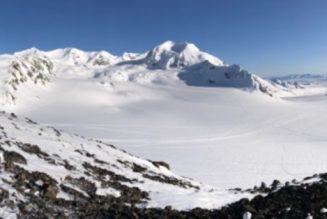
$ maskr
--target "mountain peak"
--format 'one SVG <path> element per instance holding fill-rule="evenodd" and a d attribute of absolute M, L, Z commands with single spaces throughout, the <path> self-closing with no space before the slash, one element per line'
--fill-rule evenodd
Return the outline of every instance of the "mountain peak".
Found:
<path fill-rule="evenodd" d="M 36 47 L 32 47 L 30 48 L 22 51 L 16 52 L 14 54 L 15 56 L 19 56 L 34 55 L 43 54 L 43 52 L 37 48 Z"/>
<path fill-rule="evenodd" d="M 167 41 L 155 47 L 149 51 L 146 57 L 146 62 L 150 68 L 160 68 L 165 69 L 183 67 L 189 66 L 200 63 L 205 62 L 210 62 L 211 64 L 219 66 L 224 65 L 222 61 L 216 57 L 213 56 L 207 53 L 203 52 L 197 47 L 193 44 L 188 42 L 176 43 L 172 41 Z"/>
<path fill-rule="evenodd" d="M 194 44 L 186 42 L 176 43 L 172 41 L 167 41 L 155 47 L 153 50 L 169 51 L 179 53 L 185 52 L 187 50 L 194 52 L 200 52 L 200 51 Z"/>

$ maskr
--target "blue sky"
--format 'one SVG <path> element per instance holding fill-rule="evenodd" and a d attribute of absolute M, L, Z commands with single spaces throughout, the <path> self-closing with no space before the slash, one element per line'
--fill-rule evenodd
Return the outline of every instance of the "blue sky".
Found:
<path fill-rule="evenodd" d="M 181 41 L 186 41 L 194 43 L 201 49 L 217 56 L 226 62 L 239 64 L 244 68 L 260 75 L 276 75 L 294 73 L 327 73 L 327 0 L 167 0 L 163 1 L 157 0 L 0 0 L 0 53 L 11 52 L 33 47 L 48 50 L 60 47 L 76 47 L 86 50 L 99 50 L 104 49 L 117 55 L 125 51 L 138 52 L 143 52 L 166 40 Z"/>

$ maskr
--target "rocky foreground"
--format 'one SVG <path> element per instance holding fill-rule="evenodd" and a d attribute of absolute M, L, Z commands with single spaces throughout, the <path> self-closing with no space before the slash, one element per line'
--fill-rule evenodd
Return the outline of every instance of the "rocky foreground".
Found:
<path fill-rule="evenodd" d="M 164 208 L 141 208 L 134 205 L 143 198 L 147 198 L 147 193 L 135 189 L 121 188 L 124 194 L 120 197 L 105 197 L 94 194 L 94 186 L 85 179 L 70 179 L 77 185 L 89 191 L 89 197 L 87 198 L 75 190 L 69 188 L 61 187 L 67 192 L 74 195 L 76 199 L 69 201 L 55 197 L 56 191 L 50 176 L 46 174 L 36 173 L 30 174 L 18 167 L 15 167 L 9 162 L 5 168 L 14 168 L 16 173 L 15 178 L 18 178 L 14 186 L 18 189 L 23 185 L 36 192 L 41 193 L 41 196 L 30 195 L 28 200 L 15 203 L 9 198 L 9 193 L 6 189 L 0 188 L 0 202 L 2 208 L 18 208 L 19 212 L 17 215 L 20 218 L 136 218 L 243 218 L 251 218 L 244 215 L 252 215 L 252 218 L 310 218 L 327 218 L 327 174 L 321 174 L 306 178 L 303 182 L 294 182 L 282 185 L 276 180 L 269 188 L 263 184 L 259 187 L 255 187 L 249 191 L 257 194 L 252 200 L 246 199 L 241 200 L 219 209 L 212 209 L 212 210 L 197 208 L 187 211 L 179 211 L 168 206 Z M 44 185 L 38 184 L 42 180 Z"/>

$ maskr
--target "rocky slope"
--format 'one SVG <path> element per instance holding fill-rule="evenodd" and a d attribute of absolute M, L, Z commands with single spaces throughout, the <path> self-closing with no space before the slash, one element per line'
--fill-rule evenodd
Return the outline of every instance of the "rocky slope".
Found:
<path fill-rule="evenodd" d="M 0 209 L 0 216 L 7 218 L 11 217 L 22 216 L 31 218 L 40 215 L 45 218 L 63 216 L 74 217 L 80 214 L 94 213 L 102 209 L 107 209 L 113 204 L 143 207 L 161 207 L 182 204 L 184 208 L 198 206 L 205 206 L 209 203 L 218 206 L 219 201 L 230 202 L 244 196 L 240 193 L 235 195 L 231 192 L 218 190 L 172 173 L 168 164 L 162 161 L 152 161 L 139 158 L 118 149 L 114 146 L 97 140 L 88 139 L 75 135 L 67 134 L 51 127 L 42 126 L 27 118 L 22 120 L 14 114 L 0 112 Z"/>
<path fill-rule="evenodd" d="M 53 70 L 54 66 L 51 60 L 41 52 L 35 49 L 31 49 L 23 52 L 17 53 L 9 62 L 7 68 L 7 74 L 5 73 L 6 78 L 4 82 L 3 80 L 4 85 L 3 94 L 6 102 L 10 103 L 14 103 L 16 99 L 15 93 L 20 86 L 27 84 L 37 86 L 45 86 L 50 80 L 53 74 Z"/>
<path fill-rule="evenodd" d="M 293 181 L 292 183 L 288 182 L 284 185 L 277 181 L 274 181 L 271 186 L 265 186 L 264 184 L 251 190 L 253 192 L 260 192 L 252 199 L 243 199 L 219 209 L 205 209 L 197 208 L 187 211 L 178 211 L 169 207 L 162 209 L 144 209 L 124 207 L 118 208 L 120 210 L 115 210 L 111 209 L 107 211 L 101 211 L 93 214 L 92 216 L 101 217 L 112 218 L 112 215 L 116 215 L 120 218 L 195 218 L 212 218 L 226 219 L 235 218 L 252 219 L 275 218 L 297 219 L 301 218 L 306 219 L 322 219 L 327 218 L 327 199 L 326 195 L 327 187 L 327 183 L 326 174 L 320 174 L 305 178 L 302 182 Z"/>

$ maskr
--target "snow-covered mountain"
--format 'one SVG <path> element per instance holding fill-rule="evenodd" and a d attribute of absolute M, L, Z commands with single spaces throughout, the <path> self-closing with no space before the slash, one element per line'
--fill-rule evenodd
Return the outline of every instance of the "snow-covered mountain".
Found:
<path fill-rule="evenodd" d="M 223 62 L 219 59 L 207 53 L 200 51 L 194 44 L 183 42 L 185 43 L 175 43 L 171 41 L 167 41 L 162 44 L 155 47 L 147 53 L 144 62 L 151 68 L 160 68 L 165 69 L 181 67 L 190 66 L 204 62 L 209 62 L 214 65 L 219 66 L 224 66 Z"/>
<path fill-rule="evenodd" d="M 0 77 L 6 79 L 2 83 L 3 85 L 2 90 L 5 101 L 9 103 L 14 103 L 16 98 L 15 95 L 15 91 L 22 85 L 26 85 L 45 86 L 49 82 L 52 75 L 54 66 L 51 60 L 39 50 L 33 48 L 22 52 L 16 53 L 7 64 L 6 69 L 2 73 Z"/>
<path fill-rule="evenodd" d="M 276 96 L 281 95 L 278 89 L 271 84 L 267 81 L 263 79 L 256 75 L 252 74 L 245 70 L 242 70 L 238 65 L 224 66 L 218 66 L 213 64 L 208 61 L 206 61 L 183 69 L 179 75 L 180 79 L 184 81 L 187 85 L 196 86 L 219 87 L 230 87 L 242 89 L 248 91 L 254 92 L 255 91 L 272 96 Z"/>
<path fill-rule="evenodd" d="M 204 52 L 197 48 L 194 44 L 188 43 L 175 43 L 171 41 L 167 41 L 142 54 L 132 53 L 125 53 L 121 56 L 115 56 L 106 51 L 92 52 L 87 52 L 74 48 L 58 49 L 46 52 L 34 48 L 10 55 L 4 55 L 0 56 L 0 66 L 1 92 L 5 97 L 2 102 L 5 104 L 11 104 L 15 102 L 20 98 L 18 93 L 20 89 L 24 89 L 24 94 L 30 98 L 38 99 L 38 93 L 51 89 L 51 84 L 55 85 L 61 81 L 69 79 L 75 85 L 81 80 L 92 82 L 99 82 L 104 85 L 117 85 L 117 83 L 128 83 L 152 85 L 172 84 L 182 86 L 226 87 L 235 88 L 247 91 L 267 94 L 274 97 L 289 96 L 290 92 L 260 77 L 240 68 L 238 65 L 228 65 L 214 56 Z M 54 83 L 47 85 L 49 81 Z"/>
<path fill-rule="evenodd" d="M 267 80 L 271 82 L 274 86 L 281 90 L 283 90 L 288 93 L 293 94 L 293 96 L 303 96 L 308 95 L 323 94 L 327 92 L 327 79 L 326 75 L 310 74 L 294 74 L 290 75 L 287 75 L 267 78 Z"/>
<path fill-rule="evenodd" d="M 289 81 L 299 81 L 303 82 L 314 81 L 323 81 L 327 79 L 327 77 L 326 75 L 314 74 L 290 74 L 292 75 L 288 75 L 273 77 L 268 78 L 272 80 Z"/>
<path fill-rule="evenodd" d="M 291 74 L 293 75 L 288 75 L 276 77 L 272 77 L 268 78 L 273 84 L 279 85 L 284 87 L 288 87 L 303 88 L 307 87 L 311 85 L 324 84 L 326 84 L 327 80 L 327 76 L 326 75 L 312 74 Z"/>

